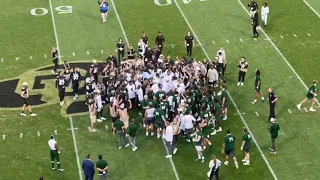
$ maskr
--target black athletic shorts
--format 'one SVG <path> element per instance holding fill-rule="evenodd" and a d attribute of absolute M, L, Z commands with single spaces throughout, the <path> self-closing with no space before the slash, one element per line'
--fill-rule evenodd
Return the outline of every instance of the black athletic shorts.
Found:
<path fill-rule="evenodd" d="M 28 98 L 22 98 L 23 100 L 23 105 L 29 105 L 28 100 Z"/>

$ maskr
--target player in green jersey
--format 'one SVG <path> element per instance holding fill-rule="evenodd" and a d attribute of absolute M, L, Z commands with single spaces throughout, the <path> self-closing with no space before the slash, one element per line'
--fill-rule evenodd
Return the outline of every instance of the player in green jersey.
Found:
<path fill-rule="evenodd" d="M 164 124 L 166 120 L 165 118 L 164 111 L 162 109 L 161 105 L 158 105 L 157 109 L 154 111 L 155 121 L 156 126 L 157 130 L 157 138 L 160 138 L 162 133 L 163 137 L 164 139 L 164 136 L 165 124 Z"/>
<path fill-rule="evenodd" d="M 221 85 L 221 92 L 220 90 L 221 98 L 221 104 L 222 110 L 223 116 L 224 114 L 223 120 L 227 120 L 227 114 L 228 98 L 228 94 L 226 88 L 225 90 L 225 85 Z"/>
<path fill-rule="evenodd" d="M 257 102 L 257 101 L 260 95 L 261 99 L 261 101 L 264 101 L 264 97 L 261 91 L 261 83 L 260 70 L 256 69 L 255 74 L 256 72 L 255 81 L 255 98 L 253 102 L 251 103 L 254 104 Z"/>
<path fill-rule="evenodd" d="M 235 139 L 236 139 L 234 135 L 232 135 L 230 130 L 227 130 L 227 134 L 224 138 L 224 142 L 222 146 L 222 154 L 225 154 L 226 156 L 226 161 L 223 163 L 227 166 L 229 165 L 229 161 L 228 160 L 230 155 L 233 159 L 235 164 L 236 169 L 238 169 L 239 168 L 237 160 L 235 154 Z"/>
<path fill-rule="evenodd" d="M 198 158 L 197 157 L 196 161 L 202 160 L 201 161 L 202 164 L 205 160 L 202 152 L 202 137 L 201 128 L 198 126 L 195 127 L 195 131 L 191 136 L 193 141 L 195 145 L 195 148 L 197 152 Z"/>
<path fill-rule="evenodd" d="M 144 95 L 144 100 L 143 100 L 141 105 L 142 105 L 143 110 L 143 115 L 142 114 L 142 113 L 139 113 L 140 116 L 143 116 L 145 113 L 145 110 L 149 108 L 148 103 L 149 102 L 148 97 L 147 95 Z M 145 118 L 143 118 L 143 127 L 146 128 L 146 125 L 147 123 Z"/>
<path fill-rule="evenodd" d="M 220 122 L 222 120 L 223 116 L 221 107 L 219 103 L 219 101 L 216 97 L 214 100 L 214 106 L 213 104 L 214 111 L 215 123 L 214 130 L 211 134 L 212 136 L 216 134 L 217 132 L 221 132 L 222 130 Z"/>
<path fill-rule="evenodd" d="M 250 153 L 251 141 L 251 134 L 249 133 L 247 128 L 245 126 L 243 129 L 244 134 L 242 138 L 241 152 L 242 151 L 244 151 L 245 155 L 245 157 L 242 161 L 244 166 L 245 165 L 250 165 L 250 155 L 249 151 Z"/>
<path fill-rule="evenodd" d="M 160 84 L 158 84 L 159 90 L 156 94 L 155 92 L 155 96 L 158 103 L 163 97 L 164 96 L 166 95 L 165 91 L 162 90 L 162 85 Z"/>
<path fill-rule="evenodd" d="M 210 117 L 209 118 L 209 114 L 210 116 L 209 111 L 205 110 L 208 109 L 204 106 L 202 109 L 201 116 L 200 114 L 201 120 L 200 126 L 202 130 L 203 140 L 202 138 L 203 144 L 203 149 L 206 149 L 206 146 L 209 145 L 211 147 L 212 146 L 210 141 L 209 138 L 209 129 L 208 120 Z"/>
<path fill-rule="evenodd" d="M 308 110 L 312 112 L 317 111 L 314 108 L 317 102 L 316 95 L 317 97 L 316 91 L 318 91 L 317 86 L 316 88 L 317 82 L 318 81 L 314 80 L 313 83 L 309 89 L 306 95 L 306 98 L 297 105 L 297 107 L 300 111 L 301 109 L 301 105 L 310 100 L 312 103 L 310 109 Z"/>

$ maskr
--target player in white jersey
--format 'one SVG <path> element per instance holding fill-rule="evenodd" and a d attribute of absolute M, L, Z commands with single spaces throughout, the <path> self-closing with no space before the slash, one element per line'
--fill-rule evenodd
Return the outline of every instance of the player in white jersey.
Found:
<path fill-rule="evenodd" d="M 50 150 L 50 155 L 52 167 L 52 170 L 55 170 L 54 164 L 54 160 L 56 160 L 57 161 L 58 171 L 63 171 L 63 169 L 61 169 L 60 164 L 60 151 L 58 149 L 57 145 L 57 141 L 56 141 L 54 136 L 52 135 L 51 134 L 50 141 L 49 139 L 48 143 Z"/>
<path fill-rule="evenodd" d="M 268 3 L 264 3 L 264 4 L 261 10 L 261 16 L 263 23 L 264 21 L 264 26 L 268 25 L 267 24 L 267 21 L 269 12 L 269 8 L 267 4 Z"/>

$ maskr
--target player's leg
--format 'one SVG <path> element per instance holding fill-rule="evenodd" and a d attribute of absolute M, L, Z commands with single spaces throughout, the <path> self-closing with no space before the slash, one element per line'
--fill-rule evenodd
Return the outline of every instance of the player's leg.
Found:
<path fill-rule="evenodd" d="M 223 120 L 227 120 L 227 107 L 225 107 L 224 110 L 224 116 Z"/>
<path fill-rule="evenodd" d="M 268 15 L 265 15 L 264 20 L 264 24 L 266 27 L 267 23 Z"/>
<path fill-rule="evenodd" d="M 159 123 L 156 123 L 156 126 L 155 126 L 157 130 L 156 129 L 157 133 L 157 138 L 160 138 L 161 135 L 160 134 L 161 130 L 160 125 Z"/>
<path fill-rule="evenodd" d="M 106 20 L 105 13 L 103 12 L 101 12 L 102 21 L 103 23 L 107 21 Z"/>
<path fill-rule="evenodd" d="M 236 157 L 233 151 L 231 154 L 231 155 L 235 164 L 236 169 L 240 168 L 239 167 Z"/>
<path fill-rule="evenodd" d="M 108 10 L 105 14 L 105 21 L 107 21 L 108 14 Z"/>
<path fill-rule="evenodd" d="M 313 112 L 316 111 L 314 108 L 316 104 L 316 98 L 313 98 L 312 101 L 311 106 L 309 110 L 309 111 Z"/>
<path fill-rule="evenodd" d="M 60 158 L 60 154 L 56 151 L 55 150 L 56 154 L 55 157 L 57 162 L 58 170 L 59 171 L 63 171 L 63 169 L 61 169 Z"/>
<path fill-rule="evenodd" d="M 21 114 L 22 116 L 26 116 L 26 114 L 24 113 L 26 105 L 25 102 L 22 107 Z"/>
<path fill-rule="evenodd" d="M 308 100 L 307 96 L 305 99 L 300 102 L 297 106 L 298 109 L 301 110 L 301 105 L 308 101 Z"/>
<path fill-rule="evenodd" d="M 52 170 L 55 170 L 54 164 L 55 156 L 55 151 L 51 150 L 50 151 L 50 156 L 52 168 Z"/>
<path fill-rule="evenodd" d="M 192 55 L 192 46 L 190 46 L 190 48 L 189 53 L 191 57 Z"/>
<path fill-rule="evenodd" d="M 242 77 L 242 71 L 239 70 L 238 79 L 237 87 L 238 86 L 240 86 Z"/>
<path fill-rule="evenodd" d="M 225 152 L 226 157 L 225 155 L 225 161 L 224 163 L 227 167 L 229 163 L 229 153 L 230 152 L 226 151 Z"/>
<path fill-rule="evenodd" d="M 250 147 L 245 147 L 244 150 L 245 156 L 243 160 L 242 161 L 244 165 L 250 165 L 250 155 L 249 150 L 250 152 Z"/>
<path fill-rule="evenodd" d="M 150 125 L 151 134 L 150 132 L 151 136 L 154 136 L 154 120 L 152 118 Z"/>
<path fill-rule="evenodd" d="M 32 109 L 30 105 L 28 103 L 27 107 L 29 112 L 31 116 L 36 116 L 36 114 L 32 112 Z"/>

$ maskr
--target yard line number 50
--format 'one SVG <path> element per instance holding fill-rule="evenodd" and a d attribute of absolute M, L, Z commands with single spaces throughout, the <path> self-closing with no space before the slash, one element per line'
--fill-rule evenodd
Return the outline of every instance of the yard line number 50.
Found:
<path fill-rule="evenodd" d="M 154 3 L 159 6 L 166 6 L 171 5 L 173 0 L 154 0 Z M 191 2 L 193 0 L 182 0 L 184 4 L 187 4 Z M 208 1 L 206 0 L 200 0 L 201 2 L 204 1 Z"/>
<path fill-rule="evenodd" d="M 30 10 L 31 15 L 36 16 L 42 16 L 48 14 L 49 10 L 48 12 L 48 9 L 44 8 L 35 8 Z M 65 14 L 72 13 L 72 6 L 59 6 L 54 9 L 59 13 L 57 14 Z"/>

